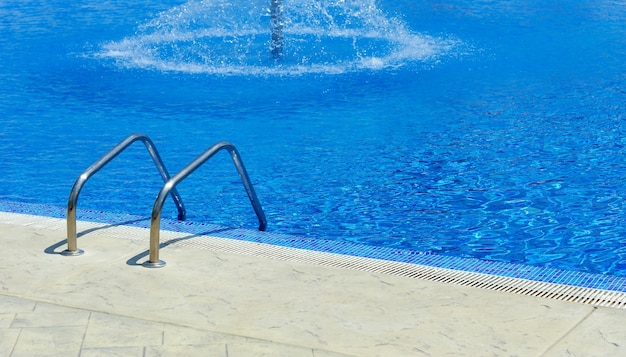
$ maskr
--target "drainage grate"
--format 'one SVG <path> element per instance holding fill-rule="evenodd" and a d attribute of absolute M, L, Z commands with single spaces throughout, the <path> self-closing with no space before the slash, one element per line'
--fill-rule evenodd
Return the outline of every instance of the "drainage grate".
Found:
<path fill-rule="evenodd" d="M 174 244 L 184 246 L 254 256 L 287 261 L 363 271 L 374 273 L 379 273 L 437 282 L 446 283 L 517 294 L 614 308 L 626 308 L 626 293 L 613 291 L 544 282 L 442 268 L 399 262 L 299 249 L 220 238 L 201 236 L 192 240 L 180 241 Z"/>
<path fill-rule="evenodd" d="M 510 277 L 387 260 L 287 247 L 263 243 L 201 235 L 190 235 L 186 233 L 167 231 L 161 231 L 161 238 L 163 243 L 169 242 L 173 245 L 259 257 L 285 261 L 348 269 L 399 276 L 430 281 L 466 286 L 530 296 L 615 308 L 626 308 L 626 292 L 614 291 Z M 105 224 L 79 221 L 79 230 L 94 235 L 145 241 L 148 247 L 149 231 L 145 228 Z M 12 213 L 0 212 L 0 223 L 47 229 L 58 231 L 65 230 L 65 220 L 63 219 Z"/>

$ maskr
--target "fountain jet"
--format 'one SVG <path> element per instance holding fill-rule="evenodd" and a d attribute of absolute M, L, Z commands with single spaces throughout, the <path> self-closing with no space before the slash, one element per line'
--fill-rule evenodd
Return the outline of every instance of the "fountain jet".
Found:
<path fill-rule="evenodd" d="M 271 26 L 271 36 L 270 49 L 272 54 L 275 59 L 282 57 L 283 51 L 283 35 L 282 4 L 282 0 L 270 0 L 270 10 L 271 18 L 270 22 Z"/>
<path fill-rule="evenodd" d="M 96 57 L 114 61 L 117 66 L 189 73 L 254 76 L 274 75 L 335 74 L 393 69 L 405 66 L 429 66 L 459 45 L 456 41 L 411 32 L 400 19 L 388 16 L 376 6 L 377 0 L 290 1 L 284 0 L 188 0 L 183 4 L 169 9 L 139 27 L 134 34 L 119 41 L 105 43 Z"/>

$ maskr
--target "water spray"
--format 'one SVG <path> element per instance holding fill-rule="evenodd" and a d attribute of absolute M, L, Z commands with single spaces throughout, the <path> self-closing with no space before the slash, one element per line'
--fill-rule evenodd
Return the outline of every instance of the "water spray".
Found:
<path fill-rule="evenodd" d="M 97 56 L 111 60 L 119 67 L 153 69 L 158 71 L 228 75 L 273 75 L 338 74 L 362 71 L 377 71 L 402 67 L 409 68 L 412 63 L 432 63 L 456 47 L 455 41 L 414 33 L 399 20 L 388 16 L 376 6 L 377 0 L 323 1 L 293 1 L 286 5 L 286 0 L 265 0 L 260 3 L 247 0 L 190 0 L 163 12 L 138 28 L 134 34 L 119 41 L 105 43 Z"/>
<path fill-rule="evenodd" d="M 282 0 L 270 0 L 270 8 L 271 18 L 270 22 L 271 26 L 271 36 L 270 49 L 272 54 L 275 59 L 282 57 L 283 51 L 283 37 L 282 4 Z"/>

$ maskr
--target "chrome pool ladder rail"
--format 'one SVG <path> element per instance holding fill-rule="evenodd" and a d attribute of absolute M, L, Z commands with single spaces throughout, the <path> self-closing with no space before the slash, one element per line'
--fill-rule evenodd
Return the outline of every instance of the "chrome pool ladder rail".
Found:
<path fill-rule="evenodd" d="M 153 207 L 150 224 L 150 237 L 149 260 L 141 264 L 145 267 L 153 268 L 164 267 L 166 262 L 159 260 L 160 236 L 160 225 L 161 213 L 164 202 L 168 194 L 174 190 L 177 185 L 221 150 L 226 150 L 230 155 L 241 179 L 250 201 L 257 216 L 259 223 L 259 231 L 265 231 L 267 224 L 266 218 L 250 180 L 242 160 L 238 151 L 233 144 L 225 141 L 221 141 L 212 146 L 186 166 L 179 172 L 166 182 L 158 194 Z"/>
<path fill-rule="evenodd" d="M 70 256 L 82 255 L 85 252 L 77 247 L 76 208 L 78 197 L 82 188 L 89 178 L 90 178 L 132 144 L 137 141 L 142 141 L 148 151 L 164 182 L 170 181 L 170 176 L 152 140 L 146 135 L 139 133 L 135 133 L 124 139 L 106 154 L 86 169 L 76 180 L 71 190 L 68 201 L 67 212 L 67 238 L 68 248 L 59 254 Z M 177 207 L 179 220 L 184 220 L 186 215 L 185 209 L 181 198 L 178 192 L 173 188 L 170 193 Z"/>

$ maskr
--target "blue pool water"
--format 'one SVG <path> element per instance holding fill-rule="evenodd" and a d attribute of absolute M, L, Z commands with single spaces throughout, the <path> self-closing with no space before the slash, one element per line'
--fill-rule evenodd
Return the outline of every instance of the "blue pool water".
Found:
<path fill-rule="evenodd" d="M 285 52 L 279 61 L 269 55 L 269 5 L 239 1 L 148 1 L 137 5 L 122 1 L 8 1 L 0 4 L 0 200 L 63 206 L 78 174 L 127 135 L 139 131 L 152 137 L 170 171 L 174 173 L 216 141 L 229 140 L 239 148 L 267 216 L 271 232 L 570 270 L 626 276 L 624 208 L 626 160 L 626 4 L 622 1 L 463 1 L 283 1 Z M 143 147 L 137 143 L 89 181 L 81 193 L 78 208 L 147 215 L 162 183 Z M 226 154 L 218 156 L 178 186 L 191 220 L 246 228 L 256 228 L 256 218 Z M 176 218 L 176 207 L 168 201 L 163 216 Z"/>

